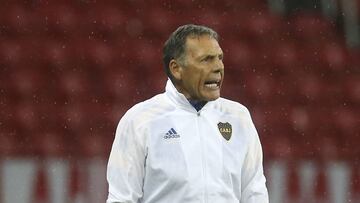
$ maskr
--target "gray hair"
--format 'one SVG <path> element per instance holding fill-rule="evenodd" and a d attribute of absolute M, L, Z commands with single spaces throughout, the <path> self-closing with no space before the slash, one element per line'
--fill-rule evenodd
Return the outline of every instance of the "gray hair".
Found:
<path fill-rule="evenodd" d="M 165 43 L 163 49 L 163 60 L 165 72 L 169 78 L 173 81 L 173 77 L 170 71 L 169 64 L 172 59 L 176 59 L 182 61 L 185 55 L 185 49 L 186 41 L 187 37 L 197 37 L 205 35 L 208 35 L 218 41 L 219 38 L 217 33 L 213 30 L 210 28 L 201 25 L 187 24 L 188 25 L 183 25 L 179 27 L 173 32 Z"/>

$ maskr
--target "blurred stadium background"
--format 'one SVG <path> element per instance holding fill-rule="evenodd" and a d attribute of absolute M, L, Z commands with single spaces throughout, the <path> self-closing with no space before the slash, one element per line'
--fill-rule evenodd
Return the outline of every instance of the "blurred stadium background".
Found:
<path fill-rule="evenodd" d="M 162 46 L 169 34 L 181 24 L 190 23 L 203 24 L 214 28 L 221 36 L 221 45 L 225 54 L 225 83 L 223 87 L 223 96 L 240 102 L 247 106 L 251 112 L 263 144 L 265 167 L 271 203 L 325 203 L 360 202 L 359 146 L 360 142 L 360 67 L 359 0 L 142 0 L 0 0 L 0 203 L 50 202 L 55 203 L 99 203 L 105 201 L 107 190 L 105 175 L 106 165 L 117 122 L 127 109 L 136 103 L 163 91 L 166 79 L 162 66 Z"/>

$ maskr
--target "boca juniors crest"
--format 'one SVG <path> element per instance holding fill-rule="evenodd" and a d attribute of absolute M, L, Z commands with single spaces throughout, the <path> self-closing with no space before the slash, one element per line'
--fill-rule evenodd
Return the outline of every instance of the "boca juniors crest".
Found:
<path fill-rule="evenodd" d="M 229 140 L 230 140 L 232 133 L 232 128 L 231 124 L 227 122 L 225 123 L 220 122 L 216 125 L 218 125 L 218 128 L 220 132 L 224 138 L 225 139 L 228 141 Z"/>

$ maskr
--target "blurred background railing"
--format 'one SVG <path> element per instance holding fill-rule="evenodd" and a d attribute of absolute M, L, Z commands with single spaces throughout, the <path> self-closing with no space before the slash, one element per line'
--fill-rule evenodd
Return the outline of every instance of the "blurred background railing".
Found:
<path fill-rule="evenodd" d="M 0 0 L 0 203 L 17 202 L 105 202 L 107 188 L 105 176 L 106 164 L 117 123 L 126 110 L 136 103 L 164 91 L 166 78 L 162 66 L 162 46 L 168 35 L 180 25 L 187 23 L 203 24 L 214 28 L 221 36 L 220 43 L 224 51 L 226 72 L 223 96 L 243 103 L 251 112 L 263 144 L 266 175 L 272 203 L 291 202 L 360 202 L 359 146 L 360 138 L 360 54 L 359 14 L 360 1 L 356 0 L 191 0 L 108 0 L 104 1 L 88 0 Z"/>

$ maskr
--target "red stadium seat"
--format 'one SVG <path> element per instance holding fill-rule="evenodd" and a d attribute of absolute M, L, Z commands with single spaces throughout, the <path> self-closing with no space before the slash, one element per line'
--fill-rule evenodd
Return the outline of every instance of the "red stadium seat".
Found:
<path fill-rule="evenodd" d="M 302 66 L 299 66 L 299 70 L 302 72 L 307 72 L 320 74 L 324 72 L 327 72 L 329 68 L 324 69 L 324 63 L 323 55 L 324 43 L 323 43 L 319 41 L 314 41 L 316 42 L 303 43 L 298 45 L 299 63 Z"/>
<path fill-rule="evenodd" d="M 234 73 L 239 73 L 244 71 L 251 72 L 252 68 L 253 68 L 253 64 L 256 59 L 256 48 L 253 44 L 246 42 L 238 40 L 231 40 L 223 39 L 225 40 L 220 42 L 220 46 L 222 47 L 224 54 L 224 63 L 226 68 L 230 68 Z"/>
<path fill-rule="evenodd" d="M 290 20 L 290 24 L 292 28 L 292 32 L 294 35 L 294 37 L 304 42 L 311 43 L 319 41 L 322 42 L 327 42 L 335 38 L 336 40 L 336 30 L 335 23 L 330 21 L 323 16 L 319 13 L 311 12 L 301 12 L 303 13 L 298 13 Z"/>
<path fill-rule="evenodd" d="M 4 65 L 15 65 L 19 64 L 24 60 L 25 56 L 22 46 L 21 42 L 20 40 L 16 41 L 17 40 L 3 40 L 1 44 L 0 42 L 0 63 Z"/>
<path fill-rule="evenodd" d="M 41 46 L 42 42 L 39 42 L 39 38 L 30 36 L 25 38 L 11 39 L 2 39 L 2 43 L 0 45 L 0 57 L 1 61 L 0 64 L 11 66 L 21 66 L 25 68 L 31 66 L 35 66 L 41 63 L 42 59 L 41 50 Z"/>
<path fill-rule="evenodd" d="M 231 38 L 235 40 L 245 40 L 249 42 L 257 43 L 268 44 L 276 40 L 280 37 L 280 33 L 282 26 L 281 18 L 265 10 L 249 9 L 251 10 L 243 10 L 231 13 L 225 12 L 221 17 L 225 18 L 220 22 L 223 24 L 222 33 L 226 33 L 226 38 Z"/>
<path fill-rule="evenodd" d="M 2 34 L 5 34 L 7 36 L 12 37 L 24 35 L 29 35 L 40 32 L 41 26 L 40 24 L 41 20 L 36 12 L 28 5 L 21 3 L 13 2 L 9 4 L 3 3 L 0 9 L 0 23 L 2 26 Z"/>
<path fill-rule="evenodd" d="M 222 1 L 214 0 L 202 0 L 198 1 L 195 2 L 191 1 L 190 1 L 184 4 L 188 4 L 189 7 L 194 9 L 201 8 L 205 10 L 208 9 L 219 9 L 219 11 L 227 12 L 234 11 L 234 12 L 238 11 L 243 12 L 243 11 L 256 10 L 266 10 L 267 2 L 266 0 L 246 0 L 238 1 L 226 0 Z M 194 3 L 198 3 L 195 5 L 194 7 Z"/>
<path fill-rule="evenodd" d="M 65 128 L 69 128 L 69 126 L 67 125 L 65 117 L 64 106 L 68 106 L 66 102 L 56 98 L 55 96 L 49 93 L 47 95 L 47 100 L 36 105 L 36 109 L 38 116 L 40 119 L 40 131 L 45 132 L 57 132 L 62 133 L 61 131 Z"/>
<path fill-rule="evenodd" d="M 53 158 L 57 157 L 57 158 L 66 156 L 66 152 L 70 151 L 69 150 L 66 145 L 65 141 L 65 134 L 62 134 L 58 132 L 60 131 L 55 132 L 49 131 L 45 131 L 47 132 L 38 132 L 38 136 L 32 137 L 33 139 L 32 141 L 34 145 L 34 151 L 36 155 L 46 158 Z"/>
<path fill-rule="evenodd" d="M 144 33 L 145 31 L 147 37 L 154 39 L 163 39 L 167 38 L 167 34 L 170 33 L 176 29 L 180 22 L 179 23 L 180 20 L 178 16 L 174 15 L 173 11 L 170 11 L 162 8 L 158 6 L 154 6 L 146 10 L 146 12 L 140 17 L 145 21 L 143 22 L 144 28 Z"/>
<path fill-rule="evenodd" d="M 88 158 L 103 157 L 107 155 L 110 149 L 110 145 L 105 144 L 105 140 L 103 134 L 104 133 L 93 132 L 90 134 L 78 134 L 76 135 L 82 138 L 79 141 L 78 147 L 80 151 L 79 153 L 86 158 Z M 111 134 L 110 132 L 107 134 Z"/>
<path fill-rule="evenodd" d="M 349 62 L 348 55 L 346 48 L 344 44 L 337 43 L 334 43 L 330 44 L 326 44 L 324 48 L 322 50 L 322 58 L 323 62 L 328 69 L 328 70 L 333 71 L 339 71 L 337 72 L 344 71 L 347 67 Z"/>
<path fill-rule="evenodd" d="M 356 74 L 351 74 L 351 75 L 344 77 L 344 84 L 342 88 L 343 92 L 345 93 L 346 99 L 349 103 L 356 105 L 360 103 L 360 76 Z"/>
<path fill-rule="evenodd" d="M 348 68 L 346 68 L 350 71 L 358 72 L 356 71 L 358 71 L 358 67 L 360 67 L 360 50 L 358 49 L 352 49 L 348 50 L 349 52 L 349 63 L 350 63 Z"/>
<path fill-rule="evenodd" d="M 252 74 L 247 75 L 244 82 L 246 85 L 245 91 L 247 94 L 249 96 L 259 103 L 265 103 L 263 104 L 269 103 L 275 101 L 276 98 L 273 96 L 276 95 L 275 90 L 275 83 L 274 79 L 271 75 L 256 73 L 258 74 Z"/>
<path fill-rule="evenodd" d="M 268 152 L 267 156 L 270 158 L 271 157 L 272 159 L 285 160 L 291 160 L 293 156 L 294 152 L 294 147 L 290 144 L 289 137 L 285 134 L 271 134 L 268 139 L 269 139 L 268 142 L 264 141 L 265 147 L 266 145 L 269 150 L 266 152 Z"/>
<path fill-rule="evenodd" d="M 85 48 L 87 61 L 93 64 L 99 65 L 102 66 L 108 66 L 112 64 L 117 56 L 115 55 L 117 54 L 109 43 L 105 43 L 97 41 L 96 42 L 92 42 L 87 44 L 83 46 Z"/>
<path fill-rule="evenodd" d="M 125 69 L 119 67 L 112 70 L 107 70 L 109 71 L 104 72 L 103 80 L 104 84 L 103 88 L 107 93 L 107 95 L 113 98 L 115 102 L 120 102 L 125 104 L 132 103 L 134 97 L 137 93 L 137 89 L 142 86 L 141 85 L 136 78 L 137 77 L 136 73 L 132 72 L 131 70 Z"/>
<path fill-rule="evenodd" d="M 85 105 L 80 102 L 79 103 L 63 105 L 61 108 L 61 111 L 58 112 L 61 119 L 60 121 L 62 125 L 72 132 L 80 131 L 81 130 L 87 127 L 89 127 L 88 122 L 90 118 L 87 117 L 87 113 L 85 109 L 84 110 L 84 106 Z"/>
<path fill-rule="evenodd" d="M 268 129 L 274 132 L 281 134 L 286 135 L 292 138 L 292 134 L 294 133 L 292 126 L 290 115 L 291 113 L 291 109 L 290 105 L 285 103 L 281 104 L 280 102 L 273 102 L 275 103 L 270 103 L 266 105 L 266 109 L 265 113 L 267 118 L 267 125 Z"/>
<path fill-rule="evenodd" d="M 89 74 L 89 72 L 77 71 L 73 71 L 69 70 L 62 73 L 59 73 L 58 77 L 59 81 L 59 88 L 69 100 L 78 100 L 82 101 L 87 100 L 91 96 L 90 92 L 92 89 L 92 85 L 91 80 Z"/>
<path fill-rule="evenodd" d="M 10 101 L 2 100 L 3 99 L 5 99 L 5 96 L 1 95 L 2 98 L 0 99 L 0 124 L 0 129 L 2 128 L 6 128 L 10 126 L 14 123 L 15 117 L 13 113 L 14 113 L 14 106 Z"/>
<path fill-rule="evenodd" d="M 335 137 L 329 136 L 331 135 L 326 136 L 326 134 L 322 134 L 318 139 L 317 137 L 316 145 L 318 149 L 318 153 L 317 157 L 319 157 L 321 161 L 325 163 L 330 162 L 336 160 L 340 158 L 341 152 L 339 149 L 340 149 L 341 143 L 339 143 L 337 138 Z"/>
<path fill-rule="evenodd" d="M 107 120 L 108 116 L 107 114 L 112 113 L 109 110 L 110 104 L 106 107 L 101 103 L 93 102 L 83 105 L 82 111 L 83 110 L 86 117 L 87 118 L 85 124 L 86 124 L 85 128 L 87 129 L 82 129 L 82 132 L 84 132 L 88 129 L 90 134 L 92 130 L 101 134 L 105 131 L 110 130 L 114 130 L 114 125 L 115 127 L 116 123 L 110 122 Z"/>
<path fill-rule="evenodd" d="M 79 30 L 80 11 L 70 4 L 64 3 L 52 3 L 50 4 L 42 4 L 39 10 L 42 17 L 45 18 L 45 25 L 48 29 L 48 33 L 54 34 L 57 36 L 67 36 L 77 34 L 82 30 Z"/>
<path fill-rule="evenodd" d="M 134 64 L 142 68 L 139 71 L 146 74 L 148 73 L 152 73 L 156 68 L 157 70 L 161 69 L 162 65 L 161 60 L 162 62 L 162 44 L 157 41 L 149 40 L 143 40 L 139 41 L 135 42 L 134 41 L 133 47 L 134 48 L 130 50 L 134 53 L 133 54 L 131 58 L 134 60 Z M 134 70 L 135 72 L 138 70 Z"/>
<path fill-rule="evenodd" d="M 299 62 L 299 58 L 297 50 L 298 48 L 295 43 L 294 41 L 290 40 L 288 41 L 278 41 L 276 45 L 271 44 L 265 47 L 269 49 L 269 50 L 273 65 L 277 68 L 286 73 L 290 73 L 296 71 L 296 70 L 300 64 Z"/>
<path fill-rule="evenodd" d="M 343 138 L 354 136 L 355 136 L 359 127 L 359 118 L 356 114 L 357 112 L 350 108 L 341 108 L 341 107 L 333 110 L 333 125 L 339 129 L 342 134 Z"/>
<path fill-rule="evenodd" d="M 298 102 L 298 92 L 296 91 L 298 83 L 297 84 L 296 77 L 292 75 L 295 74 L 291 71 L 288 73 L 283 73 L 275 71 L 278 69 L 274 68 L 274 71 L 269 73 L 272 74 L 274 73 L 273 77 L 275 82 L 274 85 L 274 92 L 275 94 L 273 98 L 274 102 L 278 102 L 281 104 L 286 104 L 290 105 L 295 104 Z"/>
<path fill-rule="evenodd" d="M 250 112 L 251 114 L 252 119 L 256 127 L 260 129 L 266 128 L 269 125 L 265 111 L 264 107 L 256 106 L 252 108 Z"/>
<path fill-rule="evenodd" d="M 38 110 L 34 104 L 34 103 L 27 102 L 23 102 L 16 105 L 14 117 L 15 118 L 13 121 L 17 122 L 20 128 L 30 133 L 39 129 L 41 125 L 41 122 Z"/>
<path fill-rule="evenodd" d="M 325 84 L 322 78 L 312 73 L 303 73 L 305 74 L 298 75 L 297 86 L 297 90 L 299 98 L 298 99 L 299 102 L 307 104 L 314 104 L 319 103 L 326 100 L 326 99 L 323 94 L 324 90 L 324 86 Z"/>
<path fill-rule="evenodd" d="M 106 121 L 112 125 L 112 129 L 108 129 L 114 131 L 115 131 L 117 125 L 120 120 L 121 117 L 125 114 L 128 109 L 134 105 L 134 104 L 115 103 L 114 103 L 112 105 L 108 107 L 108 113 L 105 114 L 106 118 Z"/>
<path fill-rule="evenodd" d="M 80 22 L 82 26 L 84 31 L 90 34 L 90 36 L 101 38 L 101 37 L 105 37 L 109 39 L 119 36 L 123 36 L 126 31 L 126 23 L 130 20 L 131 16 L 127 11 L 126 6 L 122 5 L 126 2 L 122 1 L 122 4 L 118 6 L 113 4 L 101 4 L 101 2 L 88 7 L 82 14 L 83 20 Z"/>
<path fill-rule="evenodd" d="M 47 84 L 46 72 L 40 69 L 36 69 L 36 67 L 30 67 L 32 66 L 28 67 L 22 67 L 16 68 L 14 67 L 11 71 L 10 75 L 11 81 L 11 87 L 14 92 L 21 98 L 29 98 L 34 97 L 42 91 Z"/>
<path fill-rule="evenodd" d="M 200 16 L 194 18 L 198 22 L 195 22 L 199 24 L 208 26 L 212 28 L 220 35 L 220 39 L 226 38 L 226 36 L 231 37 L 229 36 L 233 36 L 233 33 L 227 31 L 230 31 L 226 28 L 228 24 L 230 24 L 231 18 L 231 14 L 224 12 L 219 12 L 219 7 L 218 9 L 208 8 L 206 11 L 202 12 Z"/>
<path fill-rule="evenodd" d="M 269 12 L 265 10 L 261 11 L 252 12 L 252 14 L 246 16 L 248 17 L 244 23 L 245 23 L 249 24 L 247 25 L 251 35 L 258 41 L 262 41 L 266 44 L 275 39 L 279 36 L 281 29 L 282 23 L 280 17 Z"/>
<path fill-rule="evenodd" d="M 300 106 L 292 108 L 290 116 L 291 122 L 293 126 L 294 129 L 301 132 L 307 132 L 310 130 L 311 126 L 310 122 L 311 122 L 309 113 L 307 108 Z"/>
<path fill-rule="evenodd" d="M 72 65 L 70 64 L 74 61 L 71 59 L 76 57 L 74 52 L 72 49 L 71 43 L 61 40 L 48 40 L 43 43 L 42 50 L 42 55 L 43 59 L 45 62 L 53 67 L 62 67 Z"/>
<path fill-rule="evenodd" d="M 298 156 L 305 159 L 319 160 L 324 154 L 329 153 L 329 158 L 333 158 L 338 155 L 337 148 L 333 147 L 333 143 L 337 141 L 337 135 L 331 125 L 331 113 L 326 110 L 315 105 L 310 105 L 307 107 L 302 107 L 300 106 L 293 110 L 292 114 L 290 116 L 292 124 L 292 128 L 294 129 L 294 135 L 292 138 L 296 144 L 298 151 Z"/>
<path fill-rule="evenodd" d="M 0 130 L 0 159 L 17 155 L 17 142 L 14 131 L 8 129 L 4 129 L 4 127 L 1 127 Z"/>

